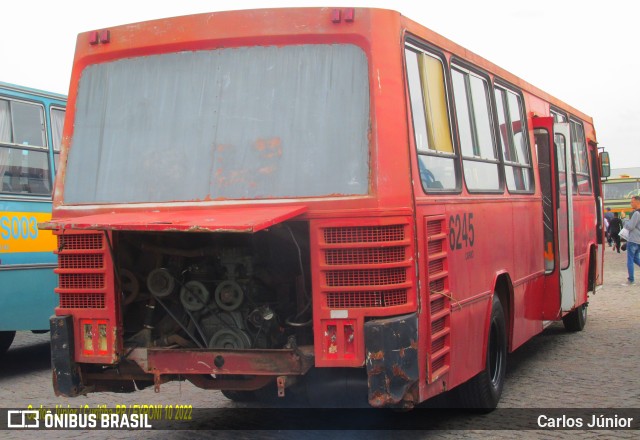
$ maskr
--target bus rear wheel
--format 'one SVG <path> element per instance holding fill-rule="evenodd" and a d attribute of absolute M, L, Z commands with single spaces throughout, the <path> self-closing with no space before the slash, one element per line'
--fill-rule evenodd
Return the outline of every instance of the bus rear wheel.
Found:
<path fill-rule="evenodd" d="M 277 395 L 277 389 L 275 379 L 261 388 L 253 390 L 221 390 L 221 392 L 226 398 L 235 402 L 240 402 L 244 403 L 249 402 L 266 402 L 273 401 Z M 249 376 L 238 375 L 228 376 L 229 380 L 233 378 L 237 380 L 244 378 L 248 378 Z"/>
<path fill-rule="evenodd" d="M 571 332 L 582 331 L 586 325 L 587 317 L 587 304 L 586 302 L 566 315 L 562 318 L 564 326 L 566 330 Z"/>
<path fill-rule="evenodd" d="M 485 369 L 467 382 L 458 387 L 458 399 L 461 406 L 481 412 L 489 412 L 496 408 L 500 398 L 504 384 L 506 369 L 507 347 L 507 339 L 505 319 L 502 306 L 497 294 L 494 294 L 493 299 L 490 326 L 488 338 Z"/>
<path fill-rule="evenodd" d="M 0 356 L 6 353 L 7 349 L 8 350 L 12 343 L 17 332 L 13 331 L 0 331 Z"/>
<path fill-rule="evenodd" d="M 247 391 L 225 390 L 221 390 L 221 392 L 226 398 L 235 402 L 253 402 L 258 401 L 258 397 L 255 391 Z"/>

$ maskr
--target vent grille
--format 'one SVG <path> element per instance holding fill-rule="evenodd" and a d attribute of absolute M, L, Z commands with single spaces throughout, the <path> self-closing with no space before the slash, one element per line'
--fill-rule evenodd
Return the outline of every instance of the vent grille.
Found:
<path fill-rule="evenodd" d="M 445 309 L 445 302 L 444 297 L 439 297 L 441 298 L 436 299 L 431 302 L 431 314 L 435 314 Z"/>
<path fill-rule="evenodd" d="M 445 358 L 444 356 L 439 358 L 432 363 L 432 371 L 436 372 L 437 371 L 445 367 Z"/>
<path fill-rule="evenodd" d="M 324 291 L 327 308 L 380 308 L 406 305 L 410 299 L 408 295 L 410 278 L 409 273 L 412 263 L 409 252 L 410 236 L 408 224 L 391 224 L 391 225 L 328 227 L 323 228 L 318 236 L 322 262 L 324 266 L 321 279 L 324 283 L 320 289 Z"/>
<path fill-rule="evenodd" d="M 431 216 L 426 223 L 427 243 L 427 263 L 426 268 L 428 275 L 430 318 L 431 323 L 430 334 L 431 343 L 429 357 L 429 367 L 428 382 L 432 383 L 440 379 L 449 371 L 450 359 L 450 311 L 448 267 L 447 242 L 448 235 L 444 215 Z"/>
<path fill-rule="evenodd" d="M 431 294 L 443 292 L 445 287 L 445 283 L 444 279 L 436 279 L 438 280 L 431 281 L 429 284 L 430 292 Z"/>
<path fill-rule="evenodd" d="M 432 343 L 432 348 L 431 346 L 432 352 L 433 353 L 435 353 L 441 350 L 445 347 L 445 338 L 440 338 L 438 339 Z"/>
<path fill-rule="evenodd" d="M 67 250 L 98 250 L 103 248 L 103 234 L 81 234 L 75 235 L 67 234 L 58 236 L 58 248 L 60 251 Z"/>
<path fill-rule="evenodd" d="M 65 309 L 105 309 L 107 286 L 107 257 L 103 233 L 72 233 L 66 232 L 58 235 L 58 267 L 55 271 L 58 275 L 59 279 L 57 291 L 59 295 L 59 307 Z"/>
<path fill-rule="evenodd" d="M 402 241 L 405 237 L 404 225 L 392 225 L 388 226 L 372 226 L 350 227 L 328 228 L 324 229 L 324 237 L 325 243 L 330 244 L 362 243 Z"/>
<path fill-rule="evenodd" d="M 439 241 L 432 241 L 428 243 L 428 254 L 435 254 L 443 252 L 443 241 L 437 240 Z"/>
<path fill-rule="evenodd" d="M 104 259 L 102 254 L 61 254 L 59 257 L 59 267 L 63 269 L 84 269 L 89 268 L 102 269 L 104 266 Z"/>
<path fill-rule="evenodd" d="M 58 286 L 55 290 L 59 297 L 59 304 L 55 312 L 57 316 L 68 315 L 73 316 L 74 325 L 78 325 L 75 336 L 80 340 L 75 352 L 75 361 L 88 364 L 113 364 L 119 361 L 118 353 L 122 353 L 122 334 L 118 330 L 120 309 L 119 294 L 115 289 L 113 263 L 107 243 L 108 237 L 107 232 L 95 231 L 60 230 L 54 232 L 58 240 L 58 248 L 55 253 L 58 257 L 58 267 L 53 271 L 59 276 Z"/>
<path fill-rule="evenodd" d="M 67 309 L 101 309 L 105 308 L 105 299 L 104 294 L 100 293 L 88 293 L 90 294 L 82 293 L 83 294 L 75 293 L 60 293 L 60 307 Z"/>
<path fill-rule="evenodd" d="M 328 286 L 335 287 L 368 286 L 394 285 L 406 282 L 406 268 L 393 268 L 391 269 L 352 270 L 336 271 L 327 272 L 326 279 Z"/>
<path fill-rule="evenodd" d="M 430 237 L 442 233 L 442 220 L 437 220 L 428 221 L 427 223 L 427 236 Z"/>
<path fill-rule="evenodd" d="M 359 292 L 351 292 L 327 293 L 327 305 L 331 308 L 369 308 L 386 307 L 403 305 L 407 303 L 407 289 L 397 289 L 399 290 L 385 291 Z"/>
<path fill-rule="evenodd" d="M 377 264 L 402 262 L 405 258 L 405 247 L 396 246 L 388 248 L 369 248 L 347 249 L 330 249 L 326 251 L 325 256 L 327 265 L 356 265 Z"/>
<path fill-rule="evenodd" d="M 60 274 L 59 279 L 59 287 L 62 289 L 101 289 L 105 287 L 104 280 L 104 274 Z"/>
<path fill-rule="evenodd" d="M 432 331 L 432 335 L 437 333 L 445 329 L 445 320 L 442 318 L 433 322 L 431 327 Z"/>
<path fill-rule="evenodd" d="M 434 260 L 429 263 L 428 270 L 429 275 L 431 275 L 442 272 L 444 269 L 444 265 L 443 260 Z"/>

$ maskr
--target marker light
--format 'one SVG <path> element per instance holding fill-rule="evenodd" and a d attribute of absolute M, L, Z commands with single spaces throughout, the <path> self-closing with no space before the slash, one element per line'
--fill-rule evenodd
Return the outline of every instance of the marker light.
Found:
<path fill-rule="evenodd" d="M 96 45 L 99 43 L 106 44 L 110 42 L 110 32 L 107 28 L 102 30 L 96 31 L 92 31 L 90 34 L 89 39 L 89 43 L 92 45 Z"/>
<path fill-rule="evenodd" d="M 355 9 L 353 8 L 347 8 L 346 7 L 344 16 L 345 22 L 353 22 L 355 18 Z"/>
<path fill-rule="evenodd" d="M 83 353 L 86 355 L 92 355 L 94 351 L 93 348 L 93 335 L 92 328 L 93 328 L 92 324 L 86 324 L 86 323 L 82 325 L 83 331 Z"/>
<path fill-rule="evenodd" d="M 107 327 L 106 323 L 98 323 L 98 354 L 103 355 L 107 355 Z"/>
<path fill-rule="evenodd" d="M 101 30 L 100 33 L 100 42 L 104 44 L 109 43 L 110 41 L 110 31 L 108 30 Z"/>
<path fill-rule="evenodd" d="M 325 345 L 327 348 L 327 358 L 333 358 L 337 357 L 338 352 L 337 337 L 337 325 L 327 325 L 325 332 Z"/>
<path fill-rule="evenodd" d="M 355 334 L 354 325 L 349 324 L 344 326 L 344 340 L 345 350 L 344 348 L 345 357 L 349 357 L 355 354 Z"/>

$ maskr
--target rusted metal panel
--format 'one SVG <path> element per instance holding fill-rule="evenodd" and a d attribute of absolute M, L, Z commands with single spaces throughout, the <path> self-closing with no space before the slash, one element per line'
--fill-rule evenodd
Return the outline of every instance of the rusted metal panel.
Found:
<path fill-rule="evenodd" d="M 418 338 L 418 328 L 417 313 L 396 317 L 370 321 L 365 324 L 365 334 L 366 364 L 369 390 L 368 394 L 369 402 L 373 407 L 391 406 L 396 405 L 403 401 L 407 392 L 418 381 L 419 373 L 417 342 Z"/>
<path fill-rule="evenodd" d="M 296 349 L 276 349 L 228 350 L 207 349 L 201 350 L 179 349 L 145 349 L 136 349 L 129 358 L 137 363 L 142 368 L 148 372 L 156 374 L 180 374 L 184 375 L 203 374 L 210 374 L 223 375 L 227 374 L 240 375 L 303 375 L 313 366 L 313 347 L 300 347 Z"/>
<path fill-rule="evenodd" d="M 57 396 L 73 397 L 82 394 L 84 387 L 76 364 L 74 358 L 73 317 L 69 315 L 64 316 L 54 316 L 50 318 L 51 342 L 51 355 L 54 391 Z"/>
<path fill-rule="evenodd" d="M 39 227 L 43 229 L 123 230 L 148 231 L 217 232 L 238 232 L 251 233 L 259 231 L 302 214 L 307 211 L 307 207 L 303 205 L 271 206 L 220 208 L 209 210 L 201 210 L 126 212 L 112 212 L 73 218 L 67 218 L 40 224 Z"/>

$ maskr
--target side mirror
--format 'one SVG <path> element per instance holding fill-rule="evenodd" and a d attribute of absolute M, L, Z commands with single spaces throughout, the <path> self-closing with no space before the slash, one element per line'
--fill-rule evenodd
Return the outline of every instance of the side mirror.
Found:
<path fill-rule="evenodd" d="M 606 178 L 610 177 L 610 163 L 609 156 L 608 152 L 602 152 L 600 153 L 601 173 L 601 177 Z"/>

